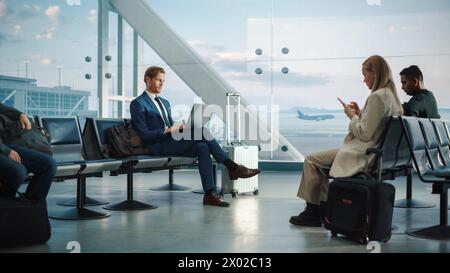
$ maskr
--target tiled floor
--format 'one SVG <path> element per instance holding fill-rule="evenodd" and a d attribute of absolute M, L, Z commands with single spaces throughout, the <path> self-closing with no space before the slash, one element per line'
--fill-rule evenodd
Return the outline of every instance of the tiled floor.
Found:
<path fill-rule="evenodd" d="M 321 228 L 304 228 L 288 224 L 289 217 L 298 213 L 304 206 L 304 202 L 296 197 L 300 174 L 293 172 L 265 172 L 260 175 L 259 196 L 243 195 L 233 200 L 229 194 L 224 197 L 233 204 L 228 208 L 202 206 L 202 195 L 189 192 L 168 192 L 152 191 L 148 189 L 168 182 L 168 171 L 162 171 L 149 174 L 135 174 L 135 199 L 157 205 L 158 209 L 142 211 L 108 211 L 112 216 L 103 219 L 75 221 L 51 220 L 52 230 L 52 238 L 45 244 L 35 246 L 1 249 L 2 252 L 70 252 L 66 248 L 69 241 L 80 242 L 81 252 L 254 252 L 264 253 L 291 252 L 369 252 L 365 246 L 339 238 L 332 238 L 329 232 Z M 409 236 L 404 233 L 406 228 L 435 225 L 439 223 L 439 211 L 437 207 L 429 209 L 394 209 L 394 224 L 398 226 L 389 242 L 381 245 L 381 252 L 450 252 L 450 241 L 439 241 L 422 239 Z M 126 176 L 113 177 L 106 176 L 87 180 L 87 196 L 106 199 L 113 203 L 126 199 Z M 68 208 L 56 205 L 56 201 L 74 196 L 76 191 L 75 181 L 68 181 L 61 183 L 54 183 L 48 198 L 49 211 L 60 211 Z M 175 183 L 198 189 L 201 184 L 196 170 L 180 170 L 175 172 Z M 421 183 L 414 178 L 414 198 L 439 204 L 438 195 L 431 195 L 431 189 L 429 185 Z M 397 200 L 405 197 L 405 178 L 400 178 L 394 182 Z M 95 210 L 107 212 L 100 207 L 89 207 Z"/>

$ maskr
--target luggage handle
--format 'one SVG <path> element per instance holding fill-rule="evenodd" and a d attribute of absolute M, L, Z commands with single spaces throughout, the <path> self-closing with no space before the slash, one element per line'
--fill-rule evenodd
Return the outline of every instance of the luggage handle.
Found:
<path fill-rule="evenodd" d="M 241 127 L 240 108 L 240 93 L 236 92 L 229 92 L 227 93 L 226 94 L 227 98 L 226 113 L 226 140 L 228 145 L 239 144 L 241 144 L 240 127 Z M 237 140 L 234 144 L 231 140 L 231 126 L 230 121 L 231 123 L 231 116 L 230 118 L 231 113 L 230 109 L 231 105 L 230 101 L 230 97 L 237 97 L 237 104 L 238 108 L 237 115 Z"/>

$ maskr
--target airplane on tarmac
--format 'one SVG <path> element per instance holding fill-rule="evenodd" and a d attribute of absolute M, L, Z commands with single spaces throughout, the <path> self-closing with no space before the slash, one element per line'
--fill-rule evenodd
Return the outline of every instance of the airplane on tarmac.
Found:
<path fill-rule="evenodd" d="M 328 119 L 332 119 L 336 117 L 333 115 L 307 115 L 302 112 L 299 110 L 297 110 L 298 116 L 299 119 L 306 120 L 311 120 L 320 121 Z"/>

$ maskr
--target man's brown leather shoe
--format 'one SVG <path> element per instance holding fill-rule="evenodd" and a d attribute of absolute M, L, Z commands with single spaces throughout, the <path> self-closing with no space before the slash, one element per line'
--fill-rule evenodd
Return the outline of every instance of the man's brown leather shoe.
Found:
<path fill-rule="evenodd" d="M 222 199 L 218 193 L 214 192 L 207 194 L 204 195 L 203 201 L 203 205 L 209 205 L 223 207 L 228 207 L 230 204 Z"/>
<path fill-rule="evenodd" d="M 248 178 L 256 175 L 260 173 L 261 171 L 258 169 L 250 169 L 242 165 L 238 165 L 237 169 L 231 170 L 229 168 L 228 173 L 229 171 L 229 177 L 231 180 L 235 180 L 239 178 Z"/>

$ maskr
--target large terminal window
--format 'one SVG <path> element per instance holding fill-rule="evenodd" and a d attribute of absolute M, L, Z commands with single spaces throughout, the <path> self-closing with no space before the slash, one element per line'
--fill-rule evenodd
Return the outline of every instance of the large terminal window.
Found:
<path fill-rule="evenodd" d="M 450 98 L 447 90 L 450 83 L 450 2 L 446 0 L 348 0 L 344 1 L 320 0 L 139 0 L 144 2 L 200 56 L 202 60 L 216 72 L 249 103 L 256 107 L 259 115 L 265 117 L 269 127 L 282 135 L 300 155 L 305 156 L 316 151 L 340 147 L 346 134 L 348 122 L 336 97 L 348 102 L 355 101 L 362 107 L 369 93 L 361 75 L 361 64 L 368 57 L 375 54 L 385 57 L 390 64 L 401 100 L 406 102 L 409 98 L 401 89 L 399 73 L 403 68 L 415 64 L 423 70 L 426 88 L 434 92 L 442 118 L 450 119 Z M 101 104 L 107 110 L 102 116 L 128 118 L 130 101 L 144 90 L 143 74 L 146 68 L 153 65 L 162 66 L 167 72 L 163 95 L 171 102 L 175 121 L 180 121 L 187 118 L 192 105 L 204 99 L 176 73 L 176 66 L 196 66 L 190 63 L 169 63 L 137 34 L 127 20 L 112 9 L 109 13 L 106 54 L 98 61 L 98 32 L 99 2 L 92 0 L 62 0 L 58 1 L 0 0 L 0 101 L 31 115 L 77 115 L 82 117 L 99 116 Z M 273 149 L 261 151 L 260 158 L 264 160 L 301 161 L 301 157 L 292 155 L 287 145 L 273 145 Z M 224 125 L 220 119 L 213 118 L 208 126 L 219 139 L 223 141 Z M 107 100 L 99 100 L 98 80 L 107 82 Z M 98 78 L 98 66 L 107 57 L 107 67 Z"/>

